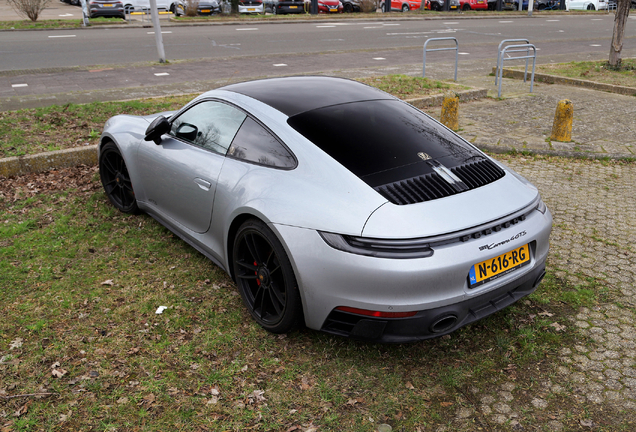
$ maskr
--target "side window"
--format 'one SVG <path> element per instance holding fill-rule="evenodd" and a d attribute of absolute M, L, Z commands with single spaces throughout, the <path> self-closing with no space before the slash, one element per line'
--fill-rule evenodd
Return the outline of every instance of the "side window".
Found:
<path fill-rule="evenodd" d="M 245 113 L 229 105 L 215 101 L 205 101 L 195 105 L 174 119 L 171 126 L 170 135 L 181 139 L 203 148 L 222 154 L 226 153 L 238 130 L 246 117 Z"/>
<path fill-rule="evenodd" d="M 273 135 L 254 120 L 248 117 L 236 135 L 228 152 L 228 156 L 252 162 L 263 165 L 282 168 L 293 168 L 296 164 L 295 160 L 291 153 Z"/>

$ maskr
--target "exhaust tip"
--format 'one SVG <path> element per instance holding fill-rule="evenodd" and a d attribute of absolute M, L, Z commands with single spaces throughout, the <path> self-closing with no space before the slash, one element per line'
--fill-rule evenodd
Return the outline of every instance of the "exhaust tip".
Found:
<path fill-rule="evenodd" d="M 434 333 L 439 333 L 447 331 L 454 327 L 458 319 L 456 315 L 446 315 L 436 320 L 431 326 L 431 331 Z"/>

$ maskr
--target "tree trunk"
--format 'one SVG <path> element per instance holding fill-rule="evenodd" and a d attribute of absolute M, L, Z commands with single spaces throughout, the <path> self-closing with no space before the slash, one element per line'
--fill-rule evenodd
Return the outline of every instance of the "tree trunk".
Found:
<path fill-rule="evenodd" d="M 616 67 L 620 67 L 621 61 L 621 55 L 625 25 L 629 14 L 631 4 L 631 0 L 617 0 L 617 9 L 616 9 L 614 25 L 612 41 L 610 46 L 609 61 L 610 66 Z"/>

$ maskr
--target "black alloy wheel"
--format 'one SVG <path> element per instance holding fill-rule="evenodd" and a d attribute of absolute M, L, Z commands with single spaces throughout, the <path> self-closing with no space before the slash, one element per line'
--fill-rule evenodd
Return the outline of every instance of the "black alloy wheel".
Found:
<path fill-rule="evenodd" d="M 408 12 L 410 10 L 408 5 L 407 4 L 403 4 L 402 8 L 402 12 Z"/>
<path fill-rule="evenodd" d="M 302 315 L 302 311 L 299 292 L 293 270 L 283 247 L 272 231 L 261 220 L 251 219 L 242 224 L 235 237 L 233 253 L 233 266 L 236 283 L 245 305 L 255 320 L 265 329 L 273 333 L 285 333 L 294 328 Z"/>
<path fill-rule="evenodd" d="M 471 9 L 470 5 L 466 3 L 462 8 L 463 11 L 470 11 Z"/>
<path fill-rule="evenodd" d="M 587 6 L 587 10 L 594 11 L 595 9 L 594 5 L 591 4 Z"/>
<path fill-rule="evenodd" d="M 100 178 L 106 194 L 110 201 L 116 208 L 125 213 L 138 213 L 139 211 L 129 174 L 123 158 L 115 143 L 109 142 L 102 147 L 99 164 Z"/>
<path fill-rule="evenodd" d="M 344 11 L 345 13 L 349 13 L 353 12 L 353 9 L 351 4 L 350 3 L 346 3 L 344 6 Z"/>

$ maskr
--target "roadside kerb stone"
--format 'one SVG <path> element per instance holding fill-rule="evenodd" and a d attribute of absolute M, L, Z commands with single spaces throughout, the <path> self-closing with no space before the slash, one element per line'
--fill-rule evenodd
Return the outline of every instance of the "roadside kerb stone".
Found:
<path fill-rule="evenodd" d="M 624 86 L 602 83 L 586 80 L 552 75 L 541 73 L 535 73 L 535 82 L 542 82 L 548 84 L 558 84 L 582 87 L 590 89 L 632 96 L 636 94 L 636 88 Z M 504 68 L 502 72 L 504 78 L 524 79 L 524 71 Z M 497 68 L 493 68 L 493 72 L 494 74 Z"/>
<path fill-rule="evenodd" d="M 97 145 L 91 145 L 78 148 L 74 148 L 17 157 L 12 157 L 0 159 L 0 176 L 9 177 L 31 173 L 36 173 L 63 168 L 73 167 L 79 165 L 95 165 L 97 162 Z"/>

